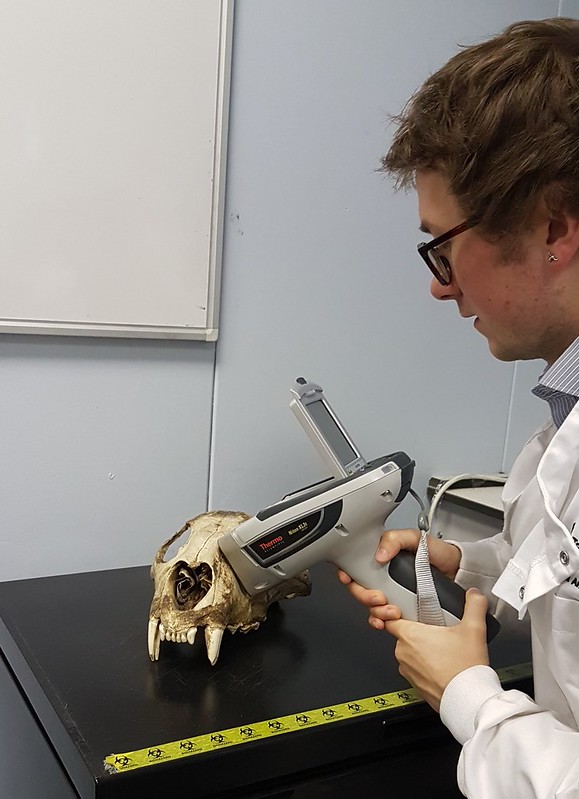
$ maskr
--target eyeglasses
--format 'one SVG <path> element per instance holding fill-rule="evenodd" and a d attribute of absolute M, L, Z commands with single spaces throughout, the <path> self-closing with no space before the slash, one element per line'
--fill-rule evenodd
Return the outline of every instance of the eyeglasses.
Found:
<path fill-rule="evenodd" d="M 438 252 L 436 248 L 476 225 L 477 223 L 475 219 L 469 219 L 427 243 L 423 242 L 417 245 L 418 252 L 423 259 L 434 276 L 442 285 L 446 286 L 450 284 L 452 280 L 452 273 L 450 261 L 446 256 Z"/>

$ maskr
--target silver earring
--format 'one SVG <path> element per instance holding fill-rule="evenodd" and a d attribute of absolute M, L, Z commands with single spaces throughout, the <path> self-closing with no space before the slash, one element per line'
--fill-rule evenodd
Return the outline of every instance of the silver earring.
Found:
<path fill-rule="evenodd" d="M 550 252 L 547 253 L 549 263 L 558 262 L 559 259 L 551 252 Z"/>

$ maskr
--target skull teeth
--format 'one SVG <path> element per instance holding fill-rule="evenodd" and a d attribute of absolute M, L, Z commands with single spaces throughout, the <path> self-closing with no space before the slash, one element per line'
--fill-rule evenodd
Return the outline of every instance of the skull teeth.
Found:
<path fill-rule="evenodd" d="M 159 659 L 159 653 L 161 637 L 159 620 L 155 618 L 149 620 L 148 633 L 148 647 L 149 655 L 152 661 L 155 661 Z"/>
<path fill-rule="evenodd" d="M 207 650 L 208 658 L 212 666 L 215 665 L 218 658 L 224 631 L 223 628 L 207 627 L 205 629 L 205 639 Z"/>
<path fill-rule="evenodd" d="M 168 629 L 157 619 L 154 618 L 149 620 L 148 637 L 148 641 L 149 653 L 152 659 L 157 660 L 159 647 L 161 641 L 167 641 L 179 643 L 188 643 L 193 646 L 197 631 L 197 627 L 192 626 L 185 632 L 176 632 L 170 628 Z M 153 657 L 156 650 L 157 656 Z"/>

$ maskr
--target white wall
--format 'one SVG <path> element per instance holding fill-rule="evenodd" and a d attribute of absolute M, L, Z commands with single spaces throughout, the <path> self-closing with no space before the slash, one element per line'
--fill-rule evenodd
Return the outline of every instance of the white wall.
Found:
<path fill-rule="evenodd" d="M 212 506 L 255 512 L 288 491 L 324 476 L 324 469 L 287 407 L 289 386 L 300 373 L 320 383 L 367 458 L 402 448 L 418 461 L 416 488 L 422 492 L 431 473 L 507 469 L 520 445 L 546 412 L 527 392 L 541 370 L 541 364 L 502 365 L 489 357 L 485 343 L 457 314 L 453 304 L 436 304 L 428 295 L 429 279 L 416 254 L 417 216 L 412 195 L 397 195 L 375 170 L 390 138 L 386 123 L 425 76 L 463 44 L 484 38 L 516 19 L 577 13 L 577 3 L 536 0 L 483 3 L 473 0 L 358 0 L 239 0 L 235 17 L 221 323 L 218 344 L 0 336 L 0 450 L 3 458 L 0 497 L 0 580 L 149 563 L 158 545 L 188 518 Z M 408 502 L 393 517 L 400 524 L 414 523 L 414 503 Z"/>
<path fill-rule="evenodd" d="M 397 112 L 419 83 L 463 43 L 478 41 L 519 17 L 556 15 L 557 2 L 474 3 L 451 0 L 428 4 L 422 0 L 297 2 L 239 2 L 236 16 L 230 135 L 225 280 L 222 301 L 222 336 L 217 349 L 217 392 L 210 502 L 214 506 L 254 509 L 287 491 L 323 476 L 323 470 L 287 408 L 287 386 L 299 373 L 320 382 L 367 458 L 402 448 L 418 461 L 417 484 L 422 489 L 430 473 L 499 469 L 544 415 L 543 403 L 518 393 L 525 374 L 541 372 L 537 364 L 520 367 L 512 400 L 514 367 L 491 359 L 485 341 L 458 316 L 454 303 L 435 303 L 428 294 L 429 276 L 416 253 L 418 219 L 413 195 L 395 195 L 387 181 L 375 171 L 389 142 L 388 114 Z M 402 523 L 414 523 L 416 506 L 411 502 L 395 516 Z M 512 406 L 520 419 L 507 430 Z"/>

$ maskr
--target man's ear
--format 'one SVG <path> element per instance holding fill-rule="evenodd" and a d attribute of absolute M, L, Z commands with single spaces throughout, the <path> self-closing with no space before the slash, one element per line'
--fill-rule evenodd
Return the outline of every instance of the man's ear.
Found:
<path fill-rule="evenodd" d="M 560 268 L 566 266 L 574 257 L 579 251 L 579 216 L 574 215 L 564 211 L 557 211 L 551 210 L 549 213 L 549 219 L 546 243 L 548 250 L 555 257 L 556 261 L 551 260 L 555 268 Z"/>

